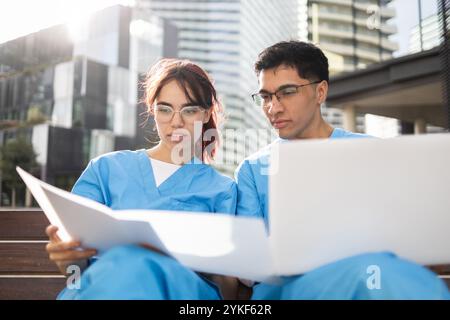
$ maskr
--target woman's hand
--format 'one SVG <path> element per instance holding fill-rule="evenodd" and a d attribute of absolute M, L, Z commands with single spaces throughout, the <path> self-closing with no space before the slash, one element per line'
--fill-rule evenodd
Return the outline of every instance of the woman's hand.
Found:
<path fill-rule="evenodd" d="M 55 262 L 60 271 L 63 275 L 67 275 L 67 267 L 71 265 L 78 265 L 82 271 L 87 267 L 87 263 L 88 259 L 96 254 L 96 250 L 92 249 L 80 249 L 80 242 L 76 241 L 71 241 L 63 242 L 57 234 L 58 227 L 51 225 L 46 228 L 46 233 L 48 236 L 50 241 L 45 248 L 49 255 L 49 259 Z"/>

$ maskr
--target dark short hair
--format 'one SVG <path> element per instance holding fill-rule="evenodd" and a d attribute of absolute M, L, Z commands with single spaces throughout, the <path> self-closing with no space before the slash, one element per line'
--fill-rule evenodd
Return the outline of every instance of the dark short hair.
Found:
<path fill-rule="evenodd" d="M 263 50 L 259 55 L 254 67 L 256 74 L 259 75 L 262 70 L 271 69 L 284 65 L 296 68 L 298 75 L 302 78 L 314 81 L 325 81 L 329 82 L 329 67 L 328 60 L 323 51 L 313 44 L 300 41 L 291 40 L 279 42 Z"/>

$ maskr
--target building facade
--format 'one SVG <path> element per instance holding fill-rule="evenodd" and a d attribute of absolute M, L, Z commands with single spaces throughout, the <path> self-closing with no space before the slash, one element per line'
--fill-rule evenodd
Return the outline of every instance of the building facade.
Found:
<path fill-rule="evenodd" d="M 22 134 L 31 142 L 38 156 L 38 162 L 41 167 L 41 178 L 59 187 L 70 188 L 89 160 L 101 154 L 115 150 L 150 147 L 149 139 L 153 123 L 144 121 L 138 98 L 142 95 L 139 85 L 142 75 L 155 61 L 164 56 L 177 57 L 176 47 L 171 44 L 178 42 L 176 27 L 158 17 L 137 18 L 132 7 L 114 6 L 95 13 L 77 26 L 57 25 L 0 45 L 0 146 Z"/>
<path fill-rule="evenodd" d="M 307 10 L 308 15 L 303 15 L 300 22 L 299 37 L 308 39 L 322 48 L 330 61 L 330 74 L 334 75 L 344 72 L 350 72 L 365 68 L 372 64 L 391 59 L 394 52 L 398 49 L 398 45 L 389 38 L 397 32 L 397 27 L 389 23 L 395 16 L 395 10 L 389 6 L 392 0 L 300 0 L 301 11 Z M 325 105 L 322 110 L 323 117 L 335 127 L 345 127 L 347 122 L 341 110 L 329 108 Z M 355 131 L 366 132 L 366 117 L 356 115 L 356 121 L 355 126 L 346 128 Z M 384 123 L 384 119 L 378 119 L 378 123 Z"/>
<path fill-rule="evenodd" d="M 421 24 L 414 27 L 411 31 L 409 47 L 409 52 L 414 53 L 422 51 L 431 49 L 441 44 L 442 40 L 441 37 L 442 31 L 442 23 L 437 14 L 434 14 L 422 20 Z"/>
<path fill-rule="evenodd" d="M 397 32 L 397 27 L 388 22 L 395 17 L 395 10 L 388 6 L 391 0 L 308 0 L 308 36 L 310 40 L 318 44 L 325 50 L 341 55 L 344 59 L 344 71 L 352 71 L 363 68 L 371 64 L 392 58 L 393 51 L 398 50 L 398 45 L 388 38 Z"/>
<path fill-rule="evenodd" d="M 187 1 L 167 0 L 141 0 L 136 3 L 141 10 L 154 13 L 172 22 L 178 27 L 179 33 L 178 53 L 180 58 L 190 59 L 205 68 L 213 78 L 225 108 L 225 125 L 222 129 L 222 147 L 215 164 L 218 169 L 231 175 L 237 165 L 243 158 L 269 142 L 273 136 L 261 109 L 255 106 L 250 95 L 257 90 L 257 79 L 253 70 L 253 65 L 259 52 L 264 48 L 278 41 L 297 38 L 299 13 L 298 0 L 273 1 L 269 0 L 239 0 L 217 1 L 191 0 Z"/>

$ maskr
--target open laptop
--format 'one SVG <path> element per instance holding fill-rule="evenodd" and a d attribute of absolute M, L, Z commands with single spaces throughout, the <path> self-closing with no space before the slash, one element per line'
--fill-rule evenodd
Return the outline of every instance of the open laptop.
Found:
<path fill-rule="evenodd" d="M 356 139 L 312 140 L 281 143 L 273 151 L 272 159 L 277 159 L 273 174 L 269 176 L 270 212 L 270 231 L 277 263 L 283 274 L 297 274 L 352 255 L 369 252 L 391 251 L 401 257 L 426 265 L 450 263 L 450 133 L 437 135 L 407 136 L 389 139 Z"/>

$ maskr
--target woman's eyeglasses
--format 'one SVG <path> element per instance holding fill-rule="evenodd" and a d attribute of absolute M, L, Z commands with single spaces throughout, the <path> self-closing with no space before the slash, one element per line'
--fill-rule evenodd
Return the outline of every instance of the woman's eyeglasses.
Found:
<path fill-rule="evenodd" d="M 192 123 L 196 121 L 201 121 L 204 113 L 205 109 L 199 106 L 186 106 L 182 108 L 178 111 L 175 111 L 172 107 L 165 105 L 160 105 L 156 104 L 154 108 L 155 119 L 164 122 L 169 122 L 174 118 L 175 113 L 179 113 L 185 123 Z"/>

